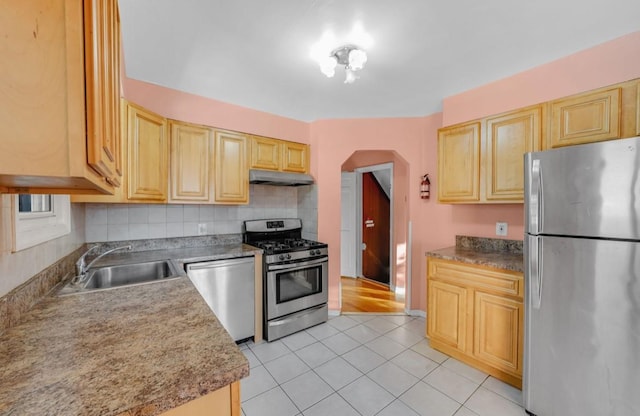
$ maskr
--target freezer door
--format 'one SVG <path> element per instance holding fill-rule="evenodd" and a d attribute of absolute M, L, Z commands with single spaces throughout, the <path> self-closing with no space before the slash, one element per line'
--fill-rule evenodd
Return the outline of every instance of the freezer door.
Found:
<path fill-rule="evenodd" d="M 640 240 L 640 137 L 588 144 L 540 152 L 528 153 L 525 157 L 525 193 L 526 231 L 531 234 L 585 236 L 621 239 Z"/>
<path fill-rule="evenodd" d="M 640 416 L 640 243 L 574 238 L 527 236 L 525 262 L 526 295 L 525 324 L 525 348 L 523 389 L 525 409 L 538 416 Z"/>

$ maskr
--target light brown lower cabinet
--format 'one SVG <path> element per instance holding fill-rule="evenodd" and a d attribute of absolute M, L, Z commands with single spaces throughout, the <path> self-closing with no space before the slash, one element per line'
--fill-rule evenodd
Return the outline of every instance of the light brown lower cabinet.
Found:
<path fill-rule="evenodd" d="M 427 335 L 431 347 L 464 362 L 516 387 L 521 388 L 522 383 L 523 327 L 523 277 L 522 273 L 428 257 L 428 289 Z"/>
<path fill-rule="evenodd" d="M 227 386 L 221 388 L 213 392 L 163 413 L 161 416 L 241 416 L 240 401 L 240 382 L 237 381 Z"/>

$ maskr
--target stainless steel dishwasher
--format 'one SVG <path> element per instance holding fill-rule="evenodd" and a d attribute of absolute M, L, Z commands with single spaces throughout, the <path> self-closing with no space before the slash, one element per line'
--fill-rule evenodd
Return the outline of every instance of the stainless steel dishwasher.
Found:
<path fill-rule="evenodd" d="M 254 294 L 255 280 L 254 257 L 237 258 L 187 264 L 186 269 L 188 276 L 198 291 L 215 314 L 218 319 L 235 341 L 242 340 L 254 336 Z"/>

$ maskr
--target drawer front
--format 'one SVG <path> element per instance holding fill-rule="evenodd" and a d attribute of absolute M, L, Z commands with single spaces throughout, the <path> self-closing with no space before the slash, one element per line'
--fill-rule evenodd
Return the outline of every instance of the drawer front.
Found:
<path fill-rule="evenodd" d="M 523 298 L 523 277 L 522 273 L 490 268 L 485 266 L 473 265 L 468 265 L 460 262 L 431 258 L 429 258 L 428 265 L 428 275 L 430 279 L 436 279 L 449 282 L 464 287 L 471 287 L 494 293 Z"/>

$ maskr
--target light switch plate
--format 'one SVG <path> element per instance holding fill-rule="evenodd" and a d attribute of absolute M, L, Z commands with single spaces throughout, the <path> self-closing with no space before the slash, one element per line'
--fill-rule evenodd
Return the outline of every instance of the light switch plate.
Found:
<path fill-rule="evenodd" d="M 508 223 L 504 222 L 497 222 L 496 225 L 496 235 L 499 236 L 506 236 L 508 231 Z"/>
<path fill-rule="evenodd" d="M 207 224 L 205 223 L 199 223 L 198 226 L 198 235 L 206 235 L 207 233 Z"/>

